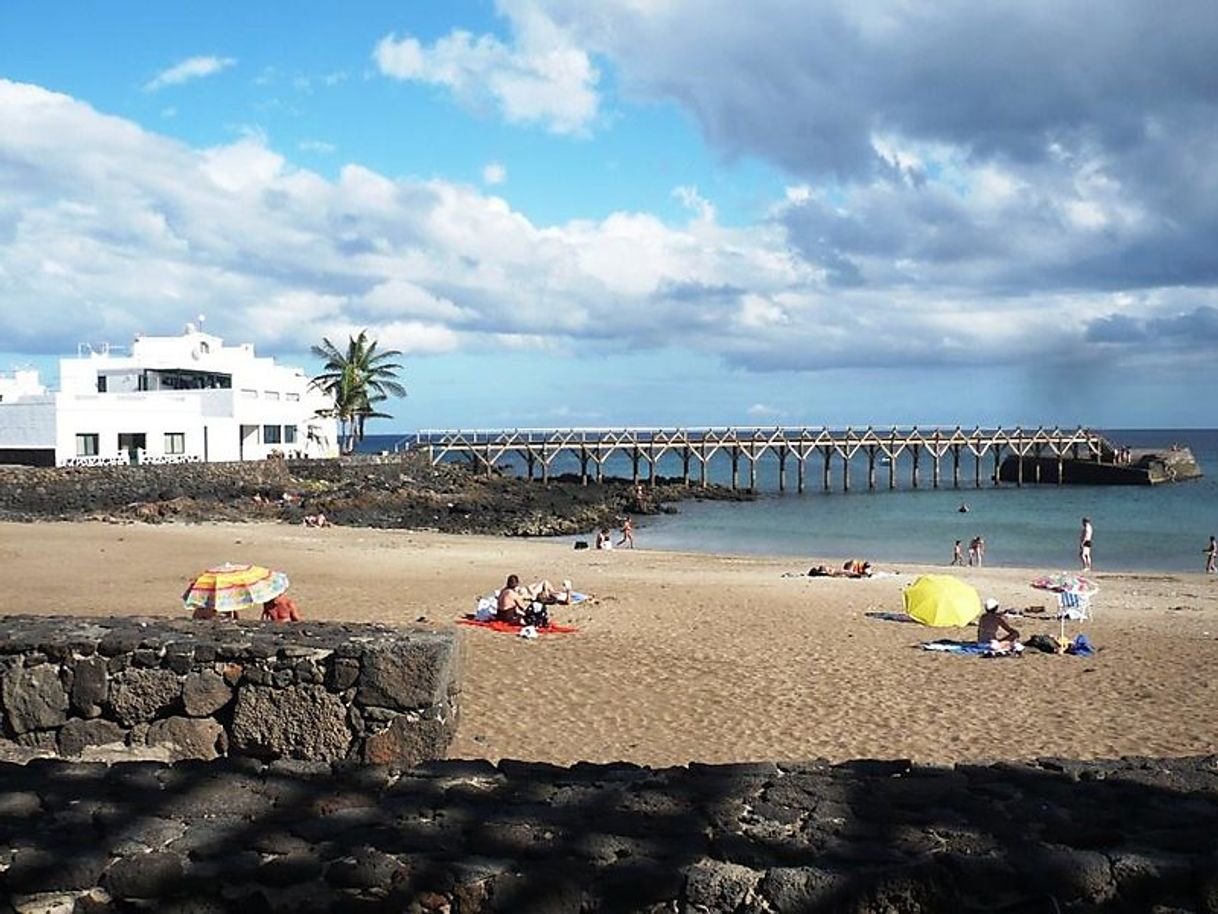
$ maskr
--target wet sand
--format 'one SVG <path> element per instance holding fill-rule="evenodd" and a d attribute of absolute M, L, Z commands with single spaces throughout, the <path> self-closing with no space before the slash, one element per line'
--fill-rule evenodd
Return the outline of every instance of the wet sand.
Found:
<path fill-rule="evenodd" d="M 911 565 L 883 567 L 892 575 L 863 581 L 783 576 L 846 557 L 765 558 L 633 551 L 576 551 L 555 542 L 346 528 L 312 530 L 275 524 L 145 525 L 93 523 L 0 524 L 0 614 L 30 613 L 183 615 L 178 598 L 195 571 L 225 561 L 253 561 L 287 571 L 292 593 L 309 618 L 428 625 L 459 630 L 463 652 L 462 716 L 453 756 L 558 762 L 623 760 L 652 765 L 773 759 L 904 757 L 931 763 L 1043 756 L 1187 755 L 1218 752 L 1218 579 L 1200 574 L 1095 573 L 1101 587 L 1092 621 L 1067 623 L 1067 634 L 1085 632 L 1101 650 L 1091 659 L 1029 653 L 1023 659 L 988 659 L 923 652 L 918 643 L 936 637 L 973 638 L 973 629 L 931 629 L 867 616 L 901 610 L 900 589 L 920 572 L 949 570 Z M 554 620 L 579 627 L 579 633 L 530 640 L 454 624 L 513 570 L 525 578 L 572 579 L 576 588 L 597 595 L 592 604 L 557 608 Z M 1036 571 L 1019 568 L 963 569 L 957 574 L 1007 606 L 1054 608 L 1052 596 L 1027 586 Z M 1023 633 L 1058 633 L 1057 621 L 1030 616 L 1013 620 Z"/>

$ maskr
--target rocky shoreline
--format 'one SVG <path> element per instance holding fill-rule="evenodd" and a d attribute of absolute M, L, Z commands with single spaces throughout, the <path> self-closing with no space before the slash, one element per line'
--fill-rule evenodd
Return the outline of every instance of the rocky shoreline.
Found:
<path fill-rule="evenodd" d="M 719 487 L 697 488 L 667 478 L 641 485 L 642 499 L 629 479 L 582 483 L 577 476 L 557 476 L 543 483 L 497 473 L 489 477 L 462 464 L 432 465 L 422 453 L 373 458 L 353 457 L 330 461 L 262 461 L 245 463 L 39 469 L 0 466 L 0 519 L 9 521 L 74 520 L 140 521 L 144 522 L 271 521 L 302 523 L 306 515 L 324 513 L 331 523 L 347 526 L 515 536 L 576 535 L 604 525 L 616 527 L 625 514 L 643 515 L 673 512 L 675 503 L 688 498 L 746 500 L 753 496 Z"/>

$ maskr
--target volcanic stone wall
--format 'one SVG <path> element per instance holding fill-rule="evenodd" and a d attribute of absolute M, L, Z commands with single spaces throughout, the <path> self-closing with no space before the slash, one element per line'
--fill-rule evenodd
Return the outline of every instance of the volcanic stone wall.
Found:
<path fill-rule="evenodd" d="M 90 764 L 50 760 L 0 767 L 0 912 L 105 912 L 345 912 L 572 914 L 627 912 L 686 914 L 929 914 L 933 912 L 1204 914 L 1218 913 L 1218 775 L 1214 758 L 1197 758 L 922 767 L 899 761 L 768 763 L 650 770 L 622 764 L 558 767 L 508 762 L 432 762 L 400 775 L 381 767 L 224 759 L 214 762 Z"/>
<path fill-rule="evenodd" d="M 175 499 L 244 500 L 255 494 L 278 495 L 295 487 L 300 480 L 334 480 L 371 476 L 387 480 L 398 478 L 402 458 L 396 455 L 383 458 L 376 456 L 345 457 L 333 460 L 293 460 L 273 459 L 241 462 L 160 464 L 50 468 L 0 466 L 0 512 L 40 516 L 75 516 L 113 511 L 134 503 L 168 502 Z"/>
<path fill-rule="evenodd" d="M 4 729 L 0 749 L 5 756 L 46 755 L 88 759 L 155 758 L 172 761 L 234 756 L 407 766 L 443 756 L 455 730 L 459 689 L 457 643 L 454 634 L 365 624 L 313 623 L 282 624 L 125 617 L 102 618 L 10 616 L 0 618 L 0 704 Z"/>

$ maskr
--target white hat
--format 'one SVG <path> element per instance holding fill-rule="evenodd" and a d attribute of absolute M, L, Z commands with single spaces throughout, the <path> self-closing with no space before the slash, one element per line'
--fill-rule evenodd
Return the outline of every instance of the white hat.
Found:
<path fill-rule="evenodd" d="M 999 601 L 992 597 L 985 599 L 984 607 L 986 611 L 992 611 L 999 608 Z"/>

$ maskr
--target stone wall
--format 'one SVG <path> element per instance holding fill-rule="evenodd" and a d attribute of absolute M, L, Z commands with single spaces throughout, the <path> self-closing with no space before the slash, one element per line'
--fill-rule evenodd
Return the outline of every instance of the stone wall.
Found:
<path fill-rule="evenodd" d="M 0 748 L 6 756 L 51 755 L 81 759 L 154 758 L 173 761 L 238 756 L 355 762 L 403 767 L 443 756 L 455 730 L 459 689 L 456 637 L 451 633 L 400 629 L 379 625 L 324 623 L 275 624 L 124 617 L 103 618 L 10 616 L 0 618 L 0 704 L 3 726 Z"/>
<path fill-rule="evenodd" d="M 509 762 L 431 762 L 400 776 L 382 768 L 229 759 L 208 763 L 70 764 L 59 760 L 0 766 L 0 911 L 84 912 L 352 912 L 570 914 L 633 912 L 681 914 L 929 914 L 935 912 L 1213 914 L 1218 911 L 1218 758 L 1140 759 L 1085 763 L 1058 760 L 935 768 L 894 761 L 772 763 L 651 770 L 623 764 L 557 767 Z"/>

